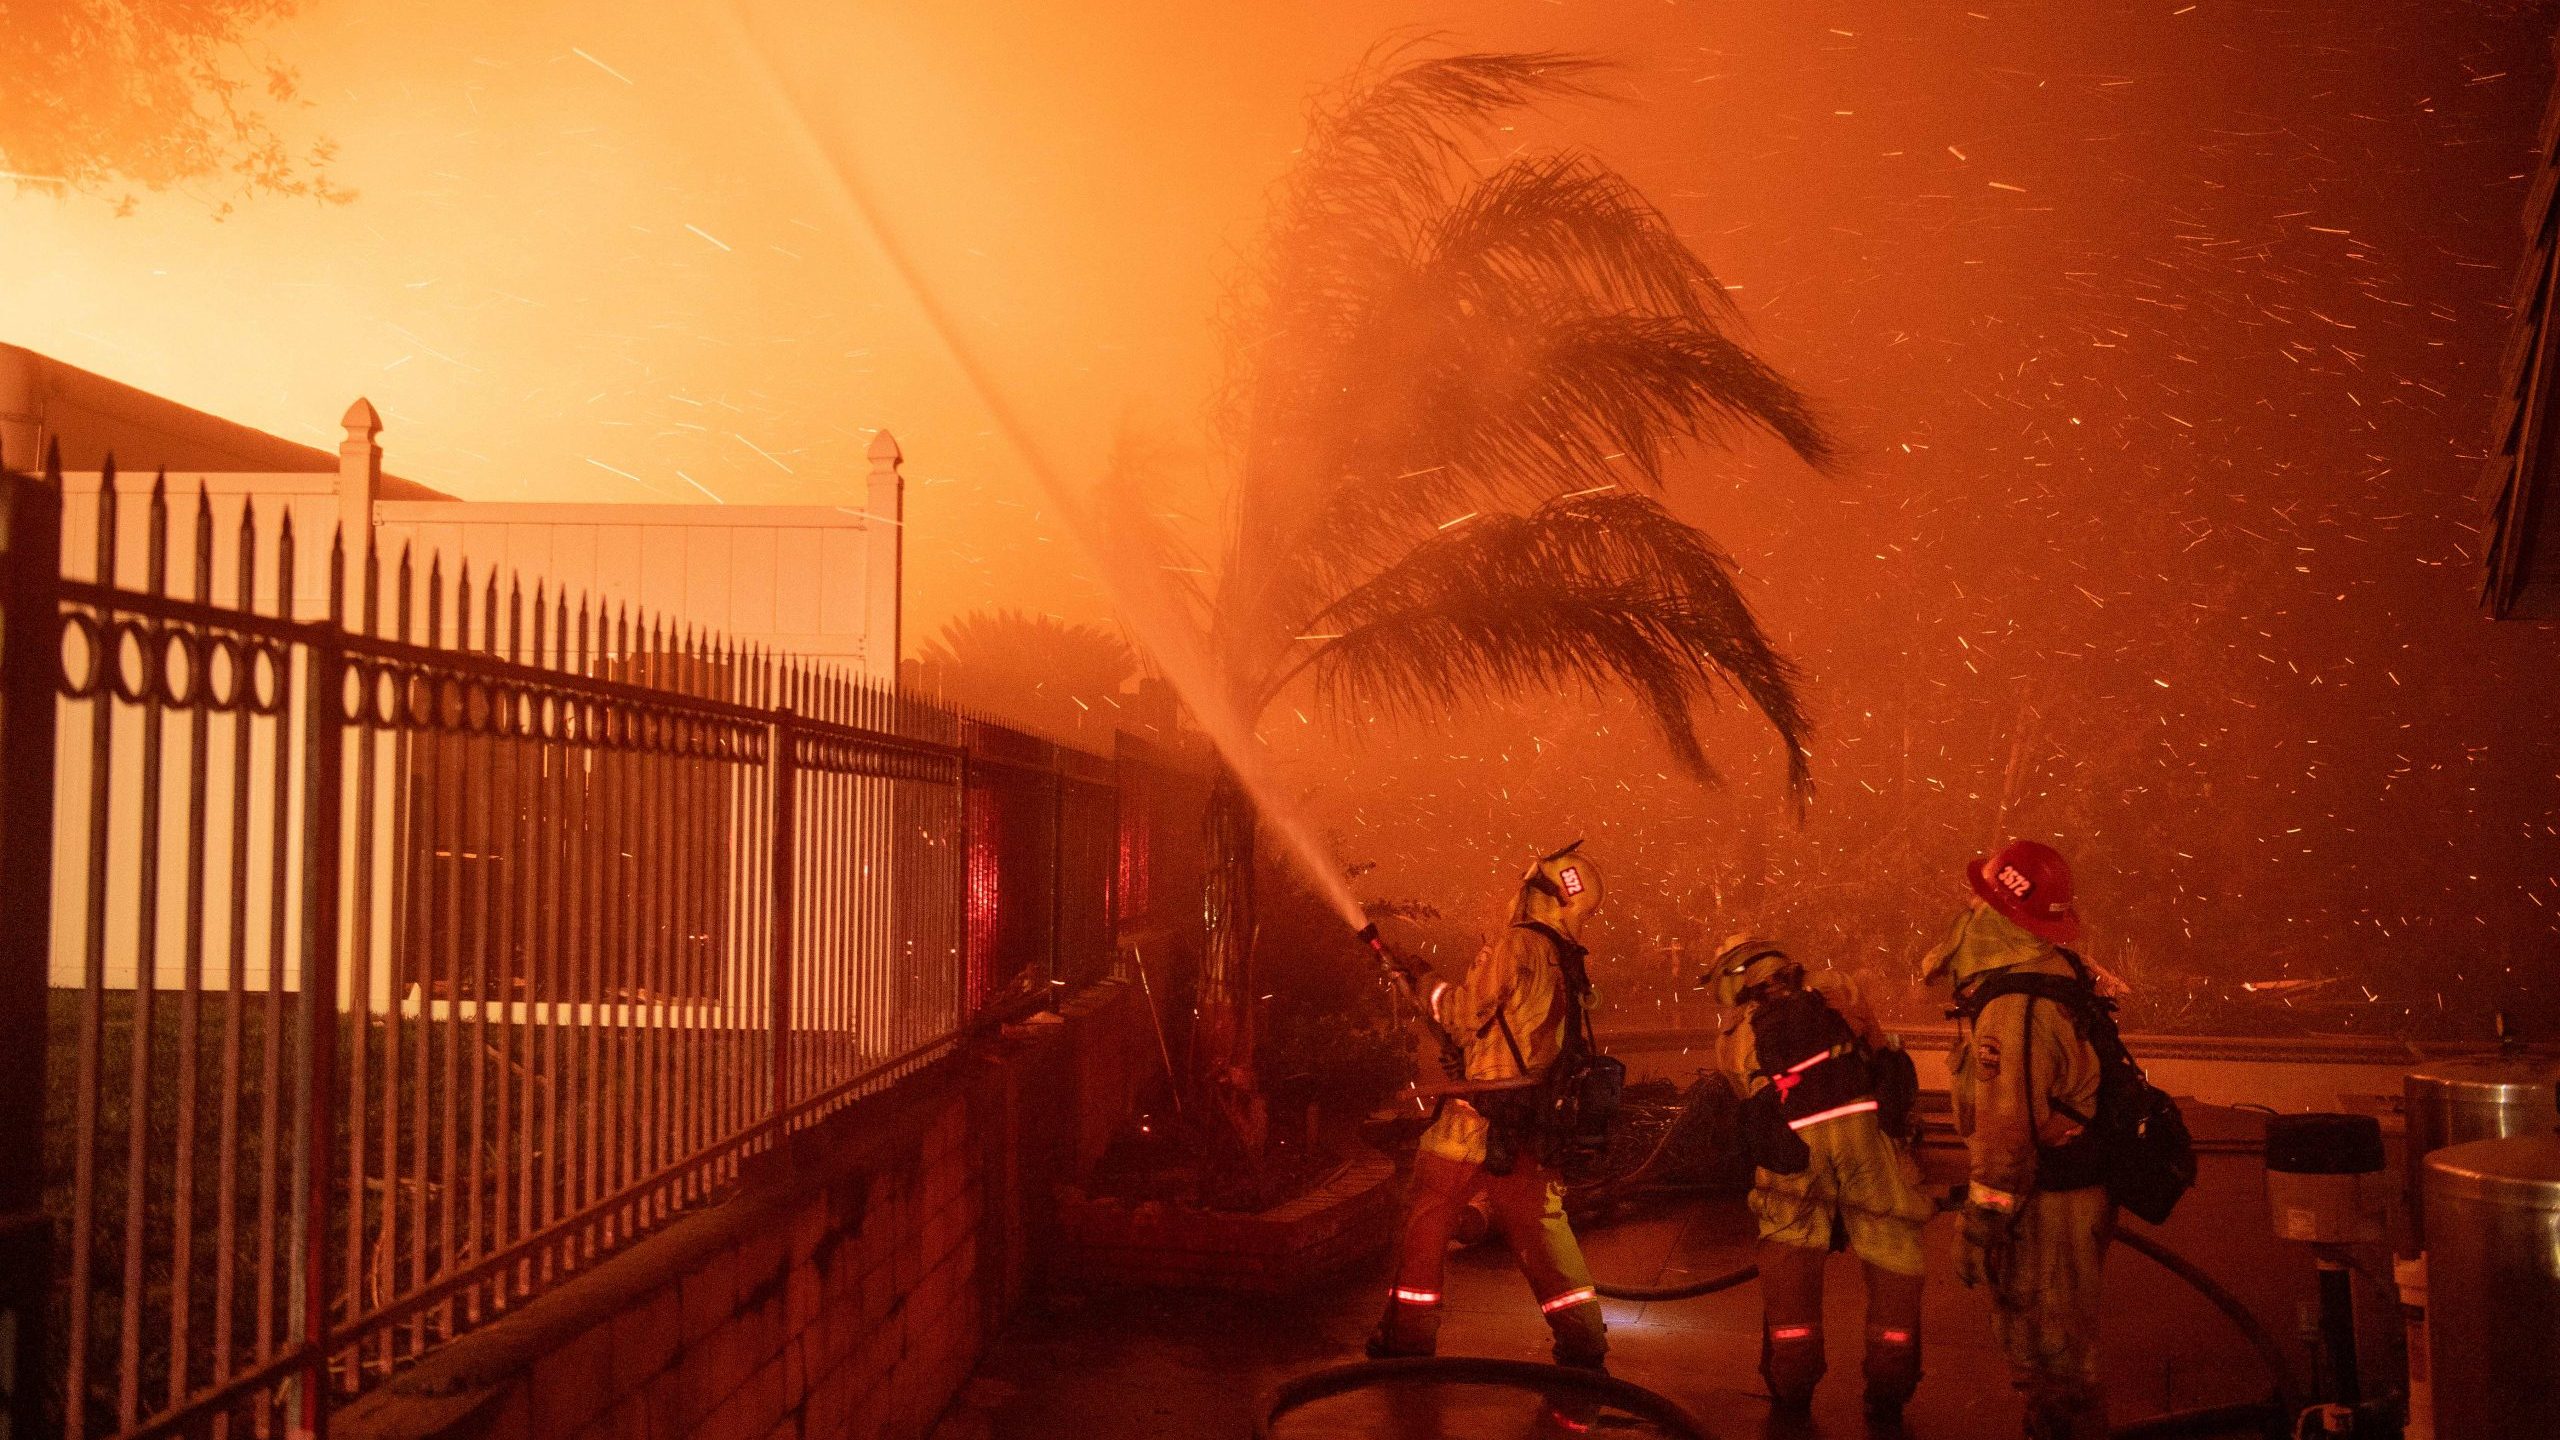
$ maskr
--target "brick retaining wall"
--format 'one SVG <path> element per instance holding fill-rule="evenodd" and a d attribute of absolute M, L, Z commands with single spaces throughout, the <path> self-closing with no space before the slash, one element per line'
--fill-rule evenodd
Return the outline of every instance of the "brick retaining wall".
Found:
<path fill-rule="evenodd" d="M 1035 1276 L 1054 1226 L 1053 1188 L 1080 1175 L 1156 1068 L 1141 1001 L 1126 986 L 1106 983 L 1054 1016 L 977 1043 L 888 1092 L 856 1103 L 754 1164 L 734 1197 L 680 1221 L 528 1306 L 443 1348 L 336 1418 L 332 1434 L 357 1440 L 630 1440 L 913 1437 L 925 1434 L 968 1375 L 995 1328 Z"/>

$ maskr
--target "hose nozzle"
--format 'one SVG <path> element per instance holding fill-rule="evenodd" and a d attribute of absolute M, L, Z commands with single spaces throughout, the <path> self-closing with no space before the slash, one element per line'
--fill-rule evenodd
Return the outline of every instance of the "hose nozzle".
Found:
<path fill-rule="evenodd" d="M 1422 968 L 1416 963 L 1398 954 L 1385 943 L 1376 922 L 1371 921 L 1355 932 L 1355 938 L 1364 943 L 1383 964 L 1409 987 L 1418 985 L 1422 977 Z"/>

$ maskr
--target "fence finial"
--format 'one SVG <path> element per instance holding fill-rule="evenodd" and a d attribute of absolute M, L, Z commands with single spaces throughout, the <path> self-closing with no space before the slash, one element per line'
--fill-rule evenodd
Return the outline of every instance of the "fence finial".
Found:
<path fill-rule="evenodd" d="M 870 465 L 864 510 L 868 538 L 869 590 L 873 597 L 862 650 L 864 672 L 893 687 L 902 646 L 903 530 L 903 453 L 890 431 L 884 428 L 876 433 L 867 450 Z"/>
<path fill-rule="evenodd" d="M 368 400 L 359 396 L 341 419 L 346 433 L 339 450 L 339 523 L 361 535 L 371 534 L 382 471 L 382 451 L 377 439 L 382 427 L 380 417 Z"/>

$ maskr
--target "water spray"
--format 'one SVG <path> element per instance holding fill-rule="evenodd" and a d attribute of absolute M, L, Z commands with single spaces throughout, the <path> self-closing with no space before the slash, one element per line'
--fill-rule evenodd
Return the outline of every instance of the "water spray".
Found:
<path fill-rule="evenodd" d="M 855 166 L 809 122 L 807 110 L 734 7 L 711 7 L 793 134 L 869 232 L 951 357 L 1061 518 L 1071 537 L 1098 564 L 1115 607 L 1168 682 L 1182 697 L 1236 779 L 1306 873 L 1349 926 L 1359 929 L 1369 922 L 1329 850 L 1269 774 L 1251 727 L 1173 594 L 1158 575 L 1132 573 L 1009 401 L 934 290 Z"/>

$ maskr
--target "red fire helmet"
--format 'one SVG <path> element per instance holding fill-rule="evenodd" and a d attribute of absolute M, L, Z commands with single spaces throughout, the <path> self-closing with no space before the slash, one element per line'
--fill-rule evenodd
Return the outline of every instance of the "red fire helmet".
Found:
<path fill-rule="evenodd" d="M 1976 892 L 1997 911 L 2037 936 L 2058 944 L 2067 944 L 2077 939 L 2081 928 L 2074 901 L 2074 885 L 2070 865 L 2059 852 L 2039 842 L 2015 840 L 1987 859 L 1976 859 L 1967 867 L 1966 878 Z"/>

